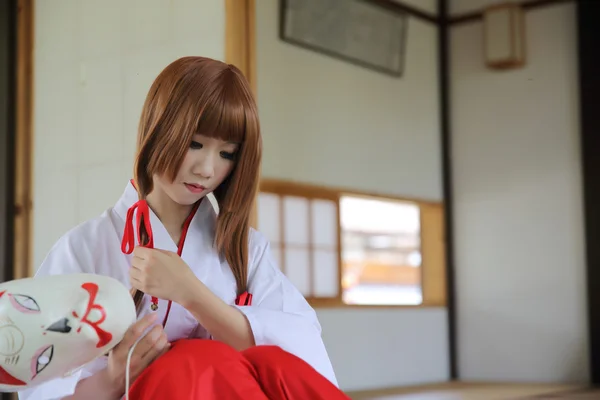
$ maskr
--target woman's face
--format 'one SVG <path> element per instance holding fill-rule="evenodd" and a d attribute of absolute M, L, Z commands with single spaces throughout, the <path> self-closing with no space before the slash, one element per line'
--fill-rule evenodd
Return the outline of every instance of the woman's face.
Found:
<path fill-rule="evenodd" d="M 161 190 L 175 202 L 181 205 L 192 205 L 208 194 L 214 191 L 230 174 L 234 166 L 239 144 L 208 137 L 200 134 L 195 134 L 175 180 L 171 182 L 169 178 L 164 176 L 154 176 L 154 187 Z"/>

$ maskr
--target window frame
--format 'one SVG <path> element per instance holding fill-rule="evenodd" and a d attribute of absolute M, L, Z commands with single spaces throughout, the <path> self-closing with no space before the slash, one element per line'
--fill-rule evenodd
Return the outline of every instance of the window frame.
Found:
<path fill-rule="evenodd" d="M 260 182 L 258 194 L 267 193 L 279 196 L 291 196 L 304 198 L 308 200 L 329 200 L 335 202 L 337 210 L 337 243 L 338 279 L 338 294 L 334 297 L 322 297 L 306 296 L 307 301 L 315 308 L 377 308 L 420 308 L 443 307 L 447 306 L 446 258 L 445 254 L 447 245 L 444 236 L 444 203 L 380 193 L 370 193 L 353 189 L 339 188 L 295 181 L 263 178 Z M 380 305 L 352 304 L 344 304 L 342 283 L 343 275 L 342 252 L 342 233 L 340 217 L 340 200 L 341 196 L 350 196 L 393 201 L 410 202 L 418 205 L 420 212 L 421 255 L 422 259 L 420 270 L 423 299 L 422 303 L 417 305 L 407 305 L 384 304 Z M 281 220 L 280 231 L 283 232 L 285 222 Z M 430 250 L 437 242 L 439 249 Z M 283 242 L 280 246 L 283 254 L 285 246 Z M 279 202 L 280 212 L 283 208 L 283 202 Z M 282 270 L 285 275 L 285 266 L 280 266 Z M 311 226 L 309 220 L 309 236 Z M 429 248 L 424 250 L 425 246 Z"/>

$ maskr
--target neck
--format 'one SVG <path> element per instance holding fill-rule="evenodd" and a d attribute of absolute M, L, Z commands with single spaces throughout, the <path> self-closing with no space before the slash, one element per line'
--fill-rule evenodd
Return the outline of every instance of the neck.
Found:
<path fill-rule="evenodd" d="M 184 223 L 193 208 L 194 205 L 184 206 L 174 202 L 171 198 L 161 191 L 154 191 L 146 197 L 149 206 L 158 217 L 175 243 L 178 243 Z"/>

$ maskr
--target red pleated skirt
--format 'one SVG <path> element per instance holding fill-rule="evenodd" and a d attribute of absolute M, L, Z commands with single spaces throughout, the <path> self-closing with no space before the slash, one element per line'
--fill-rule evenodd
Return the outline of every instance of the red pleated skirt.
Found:
<path fill-rule="evenodd" d="M 221 342 L 210 340 L 191 339 L 174 342 L 169 351 L 153 363 L 135 380 L 130 389 L 130 400 L 164 399 L 173 400 L 225 400 L 229 399 L 264 400 L 349 400 L 350 398 L 303 360 L 275 346 L 256 346 L 240 352 Z"/>

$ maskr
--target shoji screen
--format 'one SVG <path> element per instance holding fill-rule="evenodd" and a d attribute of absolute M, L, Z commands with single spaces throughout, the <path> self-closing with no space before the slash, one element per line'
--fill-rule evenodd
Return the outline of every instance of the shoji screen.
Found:
<path fill-rule="evenodd" d="M 272 253 L 280 268 L 298 289 L 308 298 L 340 298 L 339 212 L 337 199 L 288 195 L 269 192 L 261 192 L 258 199 L 258 229 L 271 240 Z"/>

